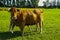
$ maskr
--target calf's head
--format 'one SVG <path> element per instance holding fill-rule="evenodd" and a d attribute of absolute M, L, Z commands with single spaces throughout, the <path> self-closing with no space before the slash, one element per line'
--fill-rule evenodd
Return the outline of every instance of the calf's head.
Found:
<path fill-rule="evenodd" d="M 9 11 L 11 14 L 11 18 L 14 20 L 18 19 L 17 18 L 18 12 L 16 8 L 15 7 L 9 8 L 8 12 Z"/>

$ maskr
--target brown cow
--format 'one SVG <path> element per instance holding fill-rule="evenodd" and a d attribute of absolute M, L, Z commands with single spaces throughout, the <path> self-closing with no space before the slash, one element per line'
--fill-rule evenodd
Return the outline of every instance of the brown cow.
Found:
<path fill-rule="evenodd" d="M 18 15 L 19 11 L 19 9 L 15 10 L 17 9 L 14 7 L 7 9 L 10 10 L 8 11 L 12 13 L 11 14 L 10 23 L 9 32 L 12 27 L 12 32 L 13 34 L 13 29 L 15 25 L 18 26 L 15 24 L 17 24 L 15 19 L 14 18 L 14 14 L 16 11 Z M 29 25 L 28 24 L 29 30 L 31 30 Z"/>
<path fill-rule="evenodd" d="M 23 32 L 24 28 L 24 26 L 27 25 L 34 25 L 38 26 L 39 23 L 40 31 L 42 34 L 42 30 L 43 18 L 43 11 L 39 9 L 27 10 L 28 9 L 22 10 L 23 9 L 19 10 L 18 10 L 14 7 L 13 6 L 10 10 L 11 14 L 11 20 L 14 20 L 11 22 L 12 26 L 12 31 L 15 25 L 16 25 L 17 27 L 18 25 L 21 30 L 22 34 L 24 34 L 24 30 Z M 36 28 L 37 28 L 37 27 L 36 26 Z"/>

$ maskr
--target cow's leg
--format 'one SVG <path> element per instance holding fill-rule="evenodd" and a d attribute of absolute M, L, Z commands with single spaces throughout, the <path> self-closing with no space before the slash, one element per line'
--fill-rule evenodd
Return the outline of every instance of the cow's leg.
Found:
<path fill-rule="evenodd" d="M 10 24 L 8 31 L 10 32 L 11 26 Z"/>
<path fill-rule="evenodd" d="M 24 26 L 19 26 L 19 27 L 21 31 L 21 35 L 24 36 Z"/>
<path fill-rule="evenodd" d="M 24 28 L 25 22 L 22 22 L 19 27 L 21 31 L 21 35 L 24 36 Z"/>
<path fill-rule="evenodd" d="M 40 29 L 41 34 L 42 34 L 42 30 L 43 22 L 42 19 L 39 23 Z"/>
<path fill-rule="evenodd" d="M 35 30 L 37 33 L 38 29 L 38 22 L 36 25 L 36 30 Z"/>
<path fill-rule="evenodd" d="M 30 25 L 28 25 L 29 29 L 29 32 L 31 30 Z"/>
<path fill-rule="evenodd" d="M 13 30 L 15 25 L 13 23 L 12 28 L 12 33 L 13 35 Z"/>
<path fill-rule="evenodd" d="M 39 19 L 39 23 L 40 29 L 41 35 L 42 33 L 43 22 L 43 13 L 40 13 L 39 17 L 40 15 Z"/>
<path fill-rule="evenodd" d="M 10 25 L 8 30 L 10 33 L 10 30 L 13 24 L 11 19 L 10 21 Z"/>

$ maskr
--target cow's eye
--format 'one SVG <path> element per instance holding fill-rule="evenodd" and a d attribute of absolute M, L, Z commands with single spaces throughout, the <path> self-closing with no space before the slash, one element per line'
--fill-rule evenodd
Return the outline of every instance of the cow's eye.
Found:
<path fill-rule="evenodd" d="M 19 12 L 19 9 L 16 10 Z"/>

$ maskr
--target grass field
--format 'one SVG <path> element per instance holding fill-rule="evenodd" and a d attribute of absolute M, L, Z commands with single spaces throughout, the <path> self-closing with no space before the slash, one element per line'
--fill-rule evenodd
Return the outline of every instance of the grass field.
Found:
<path fill-rule="evenodd" d="M 38 27 L 38 32 L 34 32 L 35 28 L 33 24 L 31 27 L 32 31 L 31 29 L 30 32 L 27 26 L 25 26 L 24 31 L 25 32 L 24 37 L 21 37 L 20 34 L 20 29 L 17 27 L 14 28 L 14 34 L 11 34 L 11 32 L 8 32 L 9 24 L 10 17 L 10 13 L 6 11 L 0 11 L 0 40 L 60 40 L 60 9 L 43 9 L 44 13 L 44 19 L 43 32 L 42 34 L 39 33 L 39 29 Z"/>

